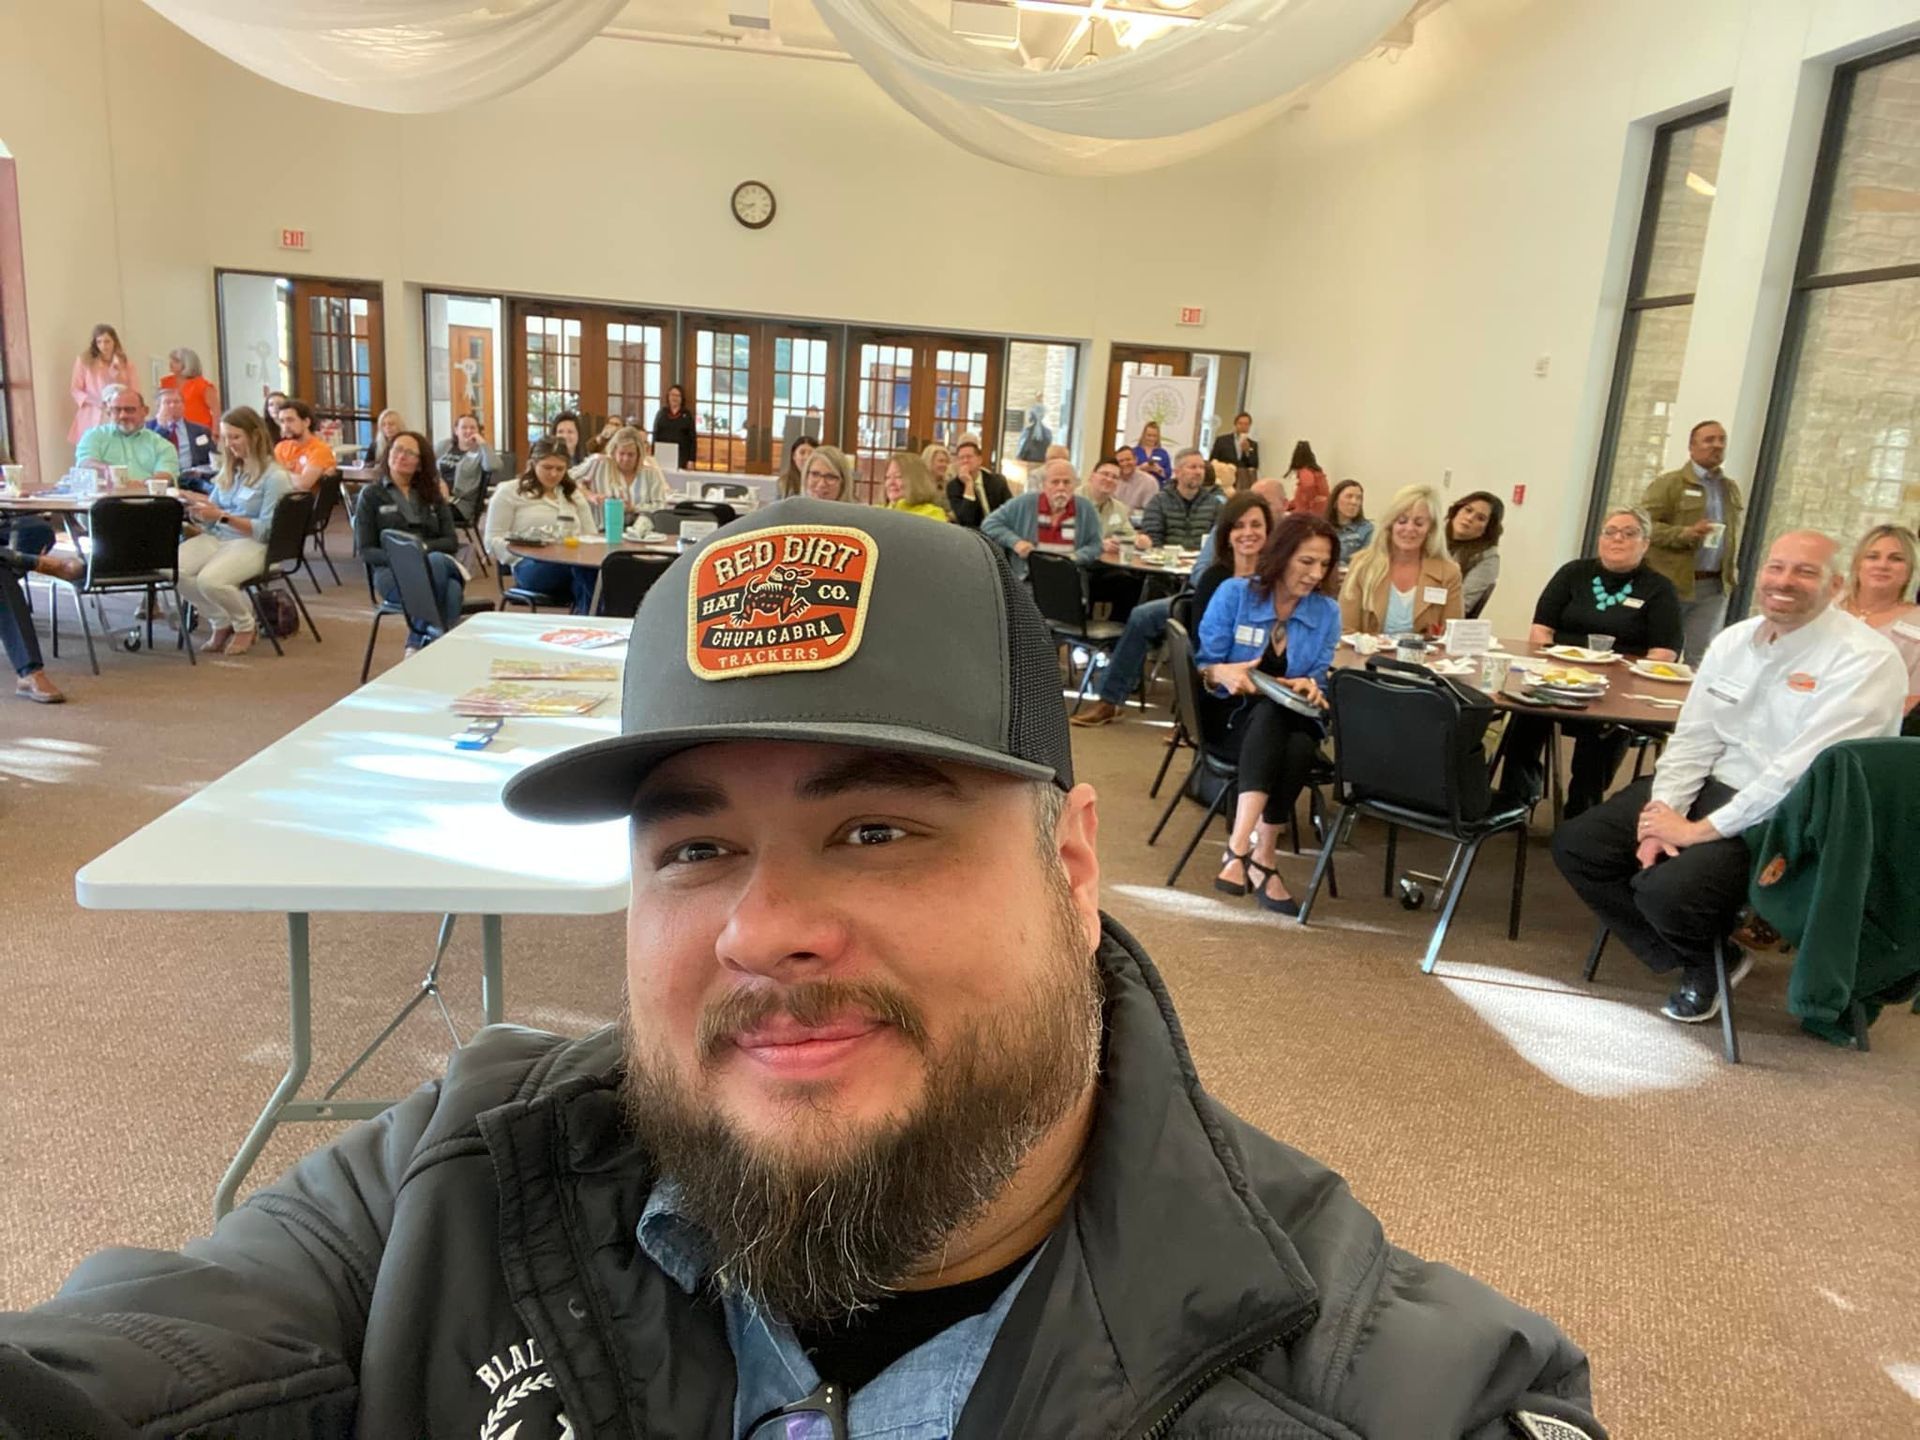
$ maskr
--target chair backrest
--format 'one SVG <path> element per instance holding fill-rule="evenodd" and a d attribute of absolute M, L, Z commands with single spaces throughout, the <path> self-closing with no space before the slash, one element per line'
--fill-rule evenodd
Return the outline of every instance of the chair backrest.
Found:
<path fill-rule="evenodd" d="M 334 512 L 341 502 L 343 494 L 343 478 L 338 470 L 329 470 L 320 477 L 313 488 L 314 506 L 310 527 L 313 533 L 324 533 L 330 523 Z"/>
<path fill-rule="evenodd" d="M 1167 667 L 1171 674 L 1174 688 L 1173 716 L 1198 748 L 1217 753 L 1220 747 L 1219 719 L 1226 713 L 1220 704 L 1203 704 L 1201 678 L 1195 664 L 1192 641 L 1187 626 L 1176 620 L 1169 620 L 1166 635 Z"/>
<path fill-rule="evenodd" d="M 680 532 L 682 516 L 679 510 L 670 507 L 652 511 L 650 517 L 655 533 L 677 536 Z"/>
<path fill-rule="evenodd" d="M 710 518 L 720 525 L 732 523 L 739 515 L 733 506 L 721 502 L 698 500 L 683 500 L 675 503 L 674 511 L 683 518 L 703 519 Z"/>
<path fill-rule="evenodd" d="M 1479 619 L 1490 602 L 1495 590 L 1497 589 L 1497 585 L 1488 588 L 1471 608 L 1466 611 L 1464 619 Z"/>
<path fill-rule="evenodd" d="M 1193 618 L 1192 614 L 1195 601 L 1195 592 L 1190 585 L 1184 588 L 1169 602 L 1169 620 L 1178 622 L 1191 634 L 1193 627 Z"/>
<path fill-rule="evenodd" d="M 264 570 L 270 572 L 280 566 L 299 563 L 304 556 L 307 537 L 312 530 L 316 499 L 315 491 L 289 491 L 280 500 L 271 516 Z"/>
<path fill-rule="evenodd" d="M 1086 605 L 1080 568 L 1071 558 L 1035 550 L 1027 556 L 1029 580 L 1036 603 L 1043 617 L 1051 623 L 1076 631 L 1084 629 L 1086 622 Z"/>
<path fill-rule="evenodd" d="M 599 597 L 595 613 L 606 616 L 628 618 L 635 616 L 648 591 L 674 562 L 674 556 L 616 549 L 608 554 L 600 570 Z"/>
<path fill-rule="evenodd" d="M 425 548 L 418 538 L 403 530 L 384 530 L 381 535 L 381 545 L 386 555 L 409 627 L 414 632 L 437 636 L 445 631 L 443 617 L 433 586 Z"/>
<path fill-rule="evenodd" d="M 89 508 L 88 526 L 92 541 L 88 561 L 87 585 L 112 583 L 116 577 L 143 575 L 157 571 L 177 573 L 179 544 L 185 512 L 182 502 L 174 496 L 129 495 L 104 497 L 94 500 Z"/>
<path fill-rule="evenodd" d="M 1488 809 L 1489 785 L 1482 738 L 1494 711 L 1491 701 L 1421 667 L 1376 656 L 1363 668 L 1336 668 L 1329 681 L 1330 723 L 1334 749 L 1336 794 L 1342 803 L 1373 800 L 1409 809 L 1457 830 L 1463 822 L 1481 819 Z"/>

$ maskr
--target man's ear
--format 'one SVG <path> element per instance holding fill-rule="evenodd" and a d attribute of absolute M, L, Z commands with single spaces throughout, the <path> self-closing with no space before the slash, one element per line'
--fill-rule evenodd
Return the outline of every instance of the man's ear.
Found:
<path fill-rule="evenodd" d="M 1089 953 L 1099 944 L 1100 922 L 1097 795 L 1092 784 L 1082 782 L 1069 791 L 1055 831 L 1054 842 L 1060 863 L 1066 876 L 1074 907 L 1080 918 Z"/>

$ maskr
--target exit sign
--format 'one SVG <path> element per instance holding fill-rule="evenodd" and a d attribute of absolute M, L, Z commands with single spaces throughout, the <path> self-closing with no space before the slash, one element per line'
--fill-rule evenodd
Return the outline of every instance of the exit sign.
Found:
<path fill-rule="evenodd" d="M 1204 324 L 1204 307 L 1193 307 L 1181 307 L 1179 311 L 1178 324 L 1182 326 L 1200 326 Z"/>
<path fill-rule="evenodd" d="M 304 251 L 308 249 L 308 235 L 304 229 L 294 228 L 281 228 L 279 244 L 282 249 Z"/>

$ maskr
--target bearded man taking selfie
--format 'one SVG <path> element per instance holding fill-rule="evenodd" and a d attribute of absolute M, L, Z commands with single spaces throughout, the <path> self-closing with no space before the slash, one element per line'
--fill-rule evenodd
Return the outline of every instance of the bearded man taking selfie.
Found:
<path fill-rule="evenodd" d="M 1458 1272 L 1397 1250 L 1336 1174 L 1237 1120 L 1201 1088 L 1162 978 L 1132 938 L 1100 913 L 1096 796 L 1075 778 L 1053 644 L 1033 602 L 979 533 L 888 511 L 794 498 L 729 524 L 675 564 L 642 605 L 629 647 L 621 735 L 548 757 L 508 783 L 508 809 L 555 823 L 628 818 L 632 866 L 624 1023 L 576 1040 L 498 1025 L 455 1054 L 444 1079 L 307 1158 L 178 1254 L 112 1250 L 85 1263 L 47 1306 L 0 1321 L 0 1433 L 41 1435 L 711 1437 L 715 1440 L 984 1437 L 1596 1437 L 1585 1356 L 1551 1324 Z"/>

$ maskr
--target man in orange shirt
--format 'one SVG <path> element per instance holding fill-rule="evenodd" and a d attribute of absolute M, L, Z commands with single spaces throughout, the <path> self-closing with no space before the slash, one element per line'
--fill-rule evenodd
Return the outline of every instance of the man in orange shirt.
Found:
<path fill-rule="evenodd" d="M 294 490 L 310 491 L 324 473 L 336 467 L 336 458 L 329 445 L 312 431 L 312 408 L 303 400 L 289 399 L 282 402 L 279 419 L 282 441 L 274 448 L 275 460 L 289 473 Z"/>

